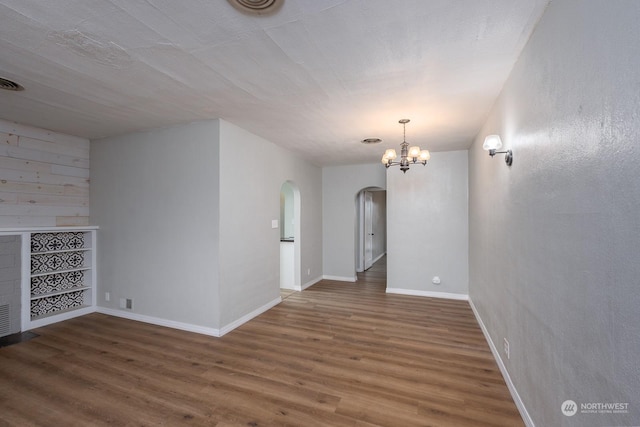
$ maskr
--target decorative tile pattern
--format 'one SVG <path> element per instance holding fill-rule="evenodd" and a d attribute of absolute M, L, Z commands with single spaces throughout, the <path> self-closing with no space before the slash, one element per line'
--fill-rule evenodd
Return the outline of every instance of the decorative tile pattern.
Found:
<path fill-rule="evenodd" d="M 48 275 L 31 277 L 31 295 L 36 296 L 53 292 L 65 290 L 83 286 L 84 271 L 70 271 L 72 272 L 60 273 L 56 273 Z"/>
<path fill-rule="evenodd" d="M 31 301 L 31 306 L 30 310 L 31 318 L 53 313 L 66 309 L 78 307 L 83 305 L 84 299 L 82 290 L 65 294 L 41 298 Z"/>
<path fill-rule="evenodd" d="M 80 249 L 84 247 L 84 233 L 80 232 L 59 232 L 57 233 L 35 233 L 31 235 L 31 252 L 34 253 L 39 252 L 54 251 Z"/>
<path fill-rule="evenodd" d="M 61 270 L 67 270 L 82 267 L 84 263 L 84 252 L 63 252 L 59 253 L 55 253 L 33 254 L 31 257 L 31 273 L 34 274 L 60 271 Z"/>

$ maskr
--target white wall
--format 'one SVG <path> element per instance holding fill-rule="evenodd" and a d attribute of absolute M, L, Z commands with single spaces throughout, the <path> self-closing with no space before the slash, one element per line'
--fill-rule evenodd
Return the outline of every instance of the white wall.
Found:
<path fill-rule="evenodd" d="M 219 121 L 209 121 L 93 141 L 91 145 L 92 172 L 91 223 L 100 226 L 98 233 L 98 306 L 118 310 L 119 298 L 132 298 L 134 302 L 132 313 L 216 329 L 220 327 L 220 302 L 218 298 L 219 202 Z M 105 301 L 105 292 L 110 292 L 112 301 Z"/>
<path fill-rule="evenodd" d="M 598 1 L 566 0 L 551 2 L 521 56 L 470 153 L 470 296 L 533 422 L 538 426 L 565 426 L 640 425 L 640 373 L 638 366 L 640 351 L 640 264 L 637 259 L 640 246 L 640 143 L 640 3 L 631 1 Z M 629 414 L 581 414 L 566 418 L 559 409 L 568 398 L 579 404 L 594 402 L 628 402 Z M 485 134 L 499 133 L 514 153 L 513 167 L 506 167 L 501 154 L 492 160 L 481 148 Z M 503 337 L 510 341 L 510 360 L 502 350 Z"/>
<path fill-rule="evenodd" d="M 300 280 L 302 285 L 319 280 L 322 274 L 322 180 L 321 169 L 294 156 L 289 152 L 232 124 L 221 120 L 220 134 L 221 138 L 220 154 L 222 160 L 220 170 L 220 245 L 221 321 L 223 326 L 279 298 L 280 279 L 280 229 L 271 229 L 271 222 L 280 218 L 280 188 L 285 181 L 290 181 L 299 189 L 301 202 L 300 231 L 300 236 L 295 236 L 300 248 Z M 240 159 L 241 163 L 234 161 Z"/>
<path fill-rule="evenodd" d="M 356 281 L 355 245 L 357 233 L 356 202 L 357 194 L 364 188 L 371 187 L 386 188 L 385 167 L 380 163 L 375 164 L 352 165 L 328 167 L 322 168 L 322 198 L 323 202 L 321 207 L 323 230 L 322 246 L 323 254 L 323 266 L 324 276 L 328 278 L 351 281 Z"/>
<path fill-rule="evenodd" d="M 61 226 L 87 225 L 89 218 L 89 170 L 90 142 L 86 139 L 33 127 L 0 120 L 0 227 Z"/>
<path fill-rule="evenodd" d="M 468 293 L 468 183 L 467 172 L 468 164 L 467 151 L 434 152 L 427 166 L 415 165 L 404 175 L 398 168 L 389 168 L 387 172 L 387 287 L 389 291 L 421 295 L 435 295 L 455 297 L 462 297 Z M 441 280 L 441 285 L 434 285 L 431 279 L 438 275 Z"/>

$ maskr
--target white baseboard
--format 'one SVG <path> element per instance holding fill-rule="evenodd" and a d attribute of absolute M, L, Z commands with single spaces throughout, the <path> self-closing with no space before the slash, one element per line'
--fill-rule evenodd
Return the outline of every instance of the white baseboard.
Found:
<path fill-rule="evenodd" d="M 301 286 L 285 287 L 281 287 L 281 289 L 284 289 L 296 291 L 300 291 L 304 290 L 322 280 L 324 278 L 321 276 L 318 277 L 313 279 L 307 282 Z"/>
<path fill-rule="evenodd" d="M 161 326 L 212 336 L 217 337 L 221 336 L 220 330 L 203 326 L 186 323 L 139 314 L 116 309 L 114 309 L 103 307 L 97 307 L 97 312 L 109 315 Z"/>
<path fill-rule="evenodd" d="M 302 285 L 300 290 L 304 290 L 317 283 L 323 279 L 322 275 L 318 277 L 313 279 L 309 281 Z"/>
<path fill-rule="evenodd" d="M 476 308 L 472 300 L 468 300 L 477 321 L 482 331 L 501 372 L 513 399 L 519 411 L 521 416 L 527 427 L 535 427 L 535 425 L 515 387 L 504 364 L 499 352 L 493 341 Z"/>
<path fill-rule="evenodd" d="M 174 321 L 120 310 L 102 307 L 97 307 L 96 311 L 100 313 L 161 326 L 217 337 L 220 337 L 247 322 L 278 304 L 283 300 L 279 297 L 225 326 L 220 329 L 211 328 L 198 325 Z"/>
<path fill-rule="evenodd" d="M 468 300 L 469 298 L 467 294 L 459 294 L 442 292 L 428 291 L 415 290 L 396 288 L 387 288 L 385 293 L 416 296 L 429 297 L 449 299 L 460 300 Z"/>
<path fill-rule="evenodd" d="M 59 314 L 46 317 L 41 319 L 30 321 L 29 324 L 22 327 L 22 331 L 29 330 L 66 320 L 96 312 L 96 307 L 86 307 L 66 312 Z"/>
<path fill-rule="evenodd" d="M 97 307 L 97 312 L 118 317 L 120 317 L 166 327 L 217 337 L 222 336 L 268 310 L 282 301 L 281 296 L 272 301 L 219 329 L 212 328 L 154 317 L 120 310 L 102 307 Z"/>
<path fill-rule="evenodd" d="M 376 263 L 379 260 L 386 255 L 386 252 L 384 252 L 378 256 L 374 259 L 372 261 L 372 265 Z"/>
<path fill-rule="evenodd" d="M 321 277 L 326 280 L 340 281 L 351 282 L 356 282 L 357 280 L 357 276 L 345 277 L 347 276 L 337 276 L 325 275 Z"/>
<path fill-rule="evenodd" d="M 386 251 L 385 251 L 372 260 L 371 265 L 375 264 L 378 261 L 383 257 L 386 255 Z M 364 267 L 364 263 L 363 261 L 363 265 L 357 266 L 356 272 L 359 273 L 363 273 L 365 270 L 361 267 Z"/>
<path fill-rule="evenodd" d="M 258 308 L 236 320 L 228 324 L 221 328 L 219 332 L 219 336 L 222 336 L 245 323 L 270 309 L 281 302 L 282 302 L 282 298 L 279 295 L 277 298 L 266 304 Z"/>

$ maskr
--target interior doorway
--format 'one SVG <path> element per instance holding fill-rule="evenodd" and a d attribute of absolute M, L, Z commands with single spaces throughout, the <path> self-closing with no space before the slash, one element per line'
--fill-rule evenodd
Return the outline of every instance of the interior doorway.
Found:
<path fill-rule="evenodd" d="M 362 272 L 368 270 L 372 265 L 386 254 L 386 191 L 380 188 L 374 187 L 362 189 L 356 196 L 356 222 L 356 272 Z"/>
<path fill-rule="evenodd" d="M 300 247 L 301 236 L 300 217 L 300 193 L 298 187 L 292 181 L 286 181 L 281 185 L 280 194 L 280 289 L 301 290 Z"/>
<path fill-rule="evenodd" d="M 364 229 L 363 236 L 364 242 L 363 247 L 364 255 L 363 253 L 364 270 L 368 270 L 373 264 L 373 240 L 375 236 L 373 225 L 373 194 L 369 191 L 364 191 L 364 198 L 363 213 Z"/>

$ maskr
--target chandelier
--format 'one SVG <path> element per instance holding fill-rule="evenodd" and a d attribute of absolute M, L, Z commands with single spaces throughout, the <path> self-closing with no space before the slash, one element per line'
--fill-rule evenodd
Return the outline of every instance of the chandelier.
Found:
<path fill-rule="evenodd" d="M 423 150 L 418 146 L 413 146 L 409 147 L 409 145 L 406 141 L 406 124 L 411 120 L 407 119 L 402 119 L 398 121 L 403 125 L 403 142 L 401 143 L 400 160 L 396 162 L 397 154 L 395 149 L 387 149 L 382 157 L 382 162 L 387 169 L 391 166 L 399 165 L 404 174 L 410 168 L 410 164 L 420 163 L 425 166 L 430 158 L 430 154 L 428 150 Z"/>

